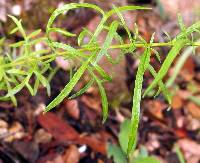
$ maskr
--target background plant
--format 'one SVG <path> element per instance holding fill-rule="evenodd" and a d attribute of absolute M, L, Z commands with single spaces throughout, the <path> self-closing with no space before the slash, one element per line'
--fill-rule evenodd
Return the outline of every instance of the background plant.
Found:
<path fill-rule="evenodd" d="M 119 145 L 117 145 L 109 143 L 107 147 L 107 154 L 109 158 L 113 158 L 113 161 L 116 163 L 144 163 L 159 163 L 160 161 L 154 157 L 150 156 L 149 155 L 145 147 L 141 147 L 141 149 L 130 153 L 129 157 L 126 157 L 126 152 L 128 143 L 128 139 L 127 135 L 131 134 L 130 133 L 130 128 L 131 122 L 129 119 L 125 119 L 123 123 L 121 123 L 120 130 L 118 137 Z"/>
<path fill-rule="evenodd" d="M 8 16 L 15 22 L 16 26 L 10 33 L 20 32 L 23 37 L 23 40 L 9 45 L 10 47 L 21 51 L 20 55 L 12 55 L 9 53 L 2 54 L 0 58 L 0 88 L 3 94 L 0 99 L 3 100 L 7 100 L 11 99 L 16 106 L 17 102 L 15 96 L 22 88 L 26 87 L 32 95 L 36 94 L 40 84 L 47 88 L 48 95 L 50 92 L 50 86 L 49 82 L 55 72 L 51 67 L 50 64 L 56 57 L 61 56 L 65 59 L 75 61 L 77 64 L 77 70 L 71 77 L 69 82 L 55 99 L 46 107 L 45 112 L 48 112 L 61 102 L 66 97 L 74 98 L 82 94 L 95 83 L 97 84 L 102 100 L 103 123 L 108 118 L 108 102 L 105 90 L 103 86 L 104 82 L 111 81 L 112 77 L 107 74 L 99 65 L 99 61 L 105 56 L 110 63 L 117 64 L 122 56 L 128 53 L 134 55 L 137 48 L 143 48 L 144 52 L 138 57 L 140 61 L 136 75 L 133 99 L 132 116 L 129 131 L 129 137 L 125 151 L 127 155 L 136 148 L 137 133 L 140 116 L 140 106 L 142 95 L 142 87 L 144 75 L 146 71 L 149 71 L 152 75 L 154 79 L 147 89 L 144 91 L 143 97 L 147 96 L 152 89 L 157 89 L 155 96 L 159 95 L 162 92 L 169 104 L 171 103 L 171 96 L 163 81 L 163 80 L 175 58 L 185 46 L 195 47 L 200 45 L 198 42 L 194 42 L 192 37 L 195 32 L 199 33 L 200 21 L 186 28 L 183 22 L 181 16 L 178 16 L 178 20 L 181 31 L 177 36 L 168 42 L 158 43 L 154 43 L 154 33 L 150 41 L 150 42 L 145 41 L 138 32 L 137 25 L 135 26 L 133 35 L 128 28 L 123 17 L 122 12 L 128 10 L 145 10 L 150 8 L 138 6 L 133 6 L 113 7 L 113 9 L 107 12 L 104 11 L 96 5 L 84 3 L 80 4 L 76 3 L 70 3 L 72 4 L 67 4 L 55 10 L 49 20 L 46 29 L 46 37 L 39 37 L 40 31 L 42 30 L 37 30 L 30 34 L 27 34 L 22 25 L 21 21 L 12 16 Z M 53 23 L 59 15 L 70 10 L 83 7 L 93 9 L 100 14 L 101 14 L 102 18 L 97 28 L 93 33 L 84 28 L 82 32 L 78 36 L 60 28 L 54 27 Z M 154 48 L 164 46 L 172 47 L 158 72 L 156 72 L 150 62 L 153 52 L 156 58 L 160 61 L 159 53 Z M 51 33 L 55 32 L 67 37 L 77 37 L 78 47 L 73 47 L 63 42 L 58 42 L 51 38 Z M 90 74 L 91 80 L 79 91 L 73 95 L 70 94 L 74 87 L 86 71 Z M 122 37 L 118 34 L 117 29 L 119 28 L 124 28 L 129 39 L 129 43 L 125 43 Z M 114 60 L 109 54 L 108 52 L 113 49 L 120 49 L 120 53 L 118 58 Z M 102 31 L 107 31 L 107 36 L 102 46 L 98 41 L 98 37 Z M 34 46 L 39 42 L 43 42 L 47 48 L 43 50 L 35 51 Z M 114 14 L 118 15 L 118 19 L 108 23 L 108 19 Z M 89 42 L 83 44 L 83 39 L 87 36 L 91 37 Z M 118 44 L 113 44 L 113 40 L 117 40 Z M 3 44 L 4 39 L 0 40 Z"/>

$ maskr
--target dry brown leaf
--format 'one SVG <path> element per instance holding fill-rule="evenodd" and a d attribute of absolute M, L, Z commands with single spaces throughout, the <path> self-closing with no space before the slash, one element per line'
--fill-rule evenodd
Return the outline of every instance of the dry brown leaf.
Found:
<path fill-rule="evenodd" d="M 74 145 L 70 145 L 69 147 L 65 152 L 63 156 L 63 159 L 65 163 L 78 163 L 80 159 L 80 154 L 78 148 Z"/>
<path fill-rule="evenodd" d="M 16 139 L 20 139 L 24 137 L 25 135 L 24 129 L 22 125 L 18 122 L 14 122 L 10 128 L 8 130 L 9 136 L 7 136 L 4 140 L 4 141 L 9 142 L 11 142 Z"/>
<path fill-rule="evenodd" d="M 45 163 L 65 163 L 61 155 L 59 155 L 52 160 L 49 160 Z"/>
<path fill-rule="evenodd" d="M 99 138 L 99 140 L 96 135 L 92 135 L 88 136 L 86 135 L 82 137 L 81 137 L 76 141 L 81 144 L 86 144 L 91 147 L 94 151 L 99 152 L 103 154 L 106 154 L 106 142 Z"/>
<path fill-rule="evenodd" d="M 200 119 L 200 107 L 199 107 L 195 104 L 193 102 L 189 102 L 186 107 L 190 114 L 195 118 Z"/>
<path fill-rule="evenodd" d="M 38 130 L 37 130 L 34 136 L 34 139 L 36 143 L 47 143 L 51 141 L 52 137 L 52 135 L 44 130 L 45 129 L 40 129 Z"/>
<path fill-rule="evenodd" d="M 79 133 L 65 121 L 64 121 L 58 117 L 54 114 L 50 112 L 49 112 L 44 115 L 40 115 L 38 118 L 38 121 L 40 125 L 50 133 L 52 134 L 52 136 L 58 140 L 63 141 L 68 141 L 77 139 L 79 135 Z"/>
<path fill-rule="evenodd" d="M 178 140 L 178 142 L 177 142 L 179 146 L 184 152 L 186 154 L 190 155 L 194 155 L 199 156 L 200 154 L 200 144 L 199 144 L 196 142 L 192 140 L 188 139 L 180 139 L 182 140 Z"/>
<path fill-rule="evenodd" d="M 80 112 L 78 104 L 78 101 L 76 100 L 64 100 L 64 107 L 69 116 L 75 119 L 76 120 L 78 120 L 80 116 Z"/>
<path fill-rule="evenodd" d="M 163 119 L 164 118 L 163 115 L 162 111 L 166 108 L 166 105 L 160 101 L 159 100 L 155 100 L 153 101 L 149 101 L 147 107 L 148 107 L 148 111 L 154 116 L 159 119 Z"/>
<path fill-rule="evenodd" d="M 178 109 L 182 108 L 183 104 L 183 99 L 178 95 L 174 95 L 172 99 L 172 104 L 171 105 L 173 109 Z"/>
<path fill-rule="evenodd" d="M 91 109 L 95 110 L 95 112 L 100 113 L 101 113 L 101 100 L 98 98 L 94 96 L 95 97 L 82 96 L 81 99 L 82 102 Z"/>
<path fill-rule="evenodd" d="M 51 133 L 53 137 L 59 141 L 64 142 L 73 142 L 79 144 L 86 144 L 96 152 L 98 152 L 104 154 L 106 153 L 106 143 L 99 135 L 99 137 L 96 135 L 79 135 L 79 133 L 71 126 L 65 121 L 60 118 L 54 114 L 50 112 L 49 112 L 44 115 L 40 115 L 38 118 L 38 121 L 40 125 L 50 133 Z"/>

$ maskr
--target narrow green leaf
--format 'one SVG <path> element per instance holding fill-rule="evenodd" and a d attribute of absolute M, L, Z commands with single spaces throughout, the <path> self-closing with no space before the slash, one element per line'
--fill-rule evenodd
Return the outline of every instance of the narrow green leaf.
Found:
<path fill-rule="evenodd" d="M 164 97 L 165 97 L 169 104 L 171 104 L 171 100 L 172 98 L 171 94 L 168 90 L 165 85 L 162 81 L 162 80 L 158 82 L 159 88 L 163 93 Z M 148 68 L 153 77 L 156 78 L 157 74 L 153 67 L 149 64 L 149 67 Z"/>
<path fill-rule="evenodd" d="M 178 75 L 178 74 L 186 61 L 189 56 L 191 56 L 193 49 L 194 48 L 194 50 L 198 47 L 191 47 L 187 47 L 183 52 L 179 58 L 178 59 L 174 68 L 173 74 L 168 80 L 166 84 L 167 87 L 169 87 L 173 84 L 175 80 Z M 199 38 L 197 41 L 198 43 L 200 40 Z"/>
<path fill-rule="evenodd" d="M 26 37 L 28 38 L 26 39 L 30 39 L 35 37 L 40 34 L 42 30 L 40 29 L 34 31 Z"/>
<path fill-rule="evenodd" d="M 97 27 L 92 38 L 91 38 L 90 42 L 93 42 L 94 39 L 97 38 L 97 37 L 101 32 L 104 27 L 104 25 L 108 19 L 109 18 L 114 14 L 117 12 L 121 12 L 131 10 L 141 10 L 150 9 L 152 8 L 148 8 L 139 6 L 121 6 L 123 7 L 118 7 L 116 12 L 116 9 L 113 9 L 109 11 L 105 14 L 104 14 L 102 19 L 98 26 Z"/>
<path fill-rule="evenodd" d="M 76 93 L 69 97 L 69 99 L 72 99 L 77 97 L 83 94 L 91 87 L 94 82 L 94 79 L 91 79 L 83 88 Z"/>
<path fill-rule="evenodd" d="M 122 14 L 119 9 L 118 7 L 117 9 L 117 7 L 113 5 L 113 7 L 118 16 L 119 17 L 122 24 L 122 25 L 126 31 L 128 35 L 130 41 L 132 44 L 132 38 L 131 33 L 128 27 L 129 26 L 127 26 Z"/>
<path fill-rule="evenodd" d="M 11 15 L 8 15 L 13 21 L 17 26 L 19 31 L 20 31 L 23 37 L 26 38 L 26 34 L 25 31 L 22 26 L 21 21 L 20 21 L 15 17 Z"/>
<path fill-rule="evenodd" d="M 96 81 L 99 88 L 100 93 L 101 97 L 102 105 L 103 118 L 103 122 L 102 120 L 103 124 L 107 119 L 108 115 L 108 102 L 105 90 L 100 80 L 96 77 L 95 76 L 95 81 Z"/>
<path fill-rule="evenodd" d="M 150 47 L 147 47 L 142 55 L 140 59 L 140 63 L 138 68 L 135 81 L 135 85 L 133 98 L 132 115 L 131 122 L 131 126 L 130 130 L 128 146 L 127 150 L 127 154 L 129 154 L 134 149 L 136 145 L 137 133 L 140 117 L 140 107 L 141 97 L 142 89 L 143 77 L 145 72 L 149 65 L 151 52 L 150 51 Z"/>
<path fill-rule="evenodd" d="M 34 94 L 34 91 L 30 84 L 29 85 L 29 81 L 31 77 L 33 74 L 33 70 L 31 70 L 33 69 L 29 70 L 27 74 L 28 74 L 25 81 L 25 84 L 27 88 L 33 97 Z"/>
<path fill-rule="evenodd" d="M 111 78 L 99 65 L 95 65 L 94 67 L 95 69 L 105 80 L 110 81 L 112 80 L 112 76 Z"/>
<path fill-rule="evenodd" d="M 171 43 L 172 40 L 168 32 L 164 30 L 163 29 L 163 33 L 167 36 L 167 38 Z"/>
<path fill-rule="evenodd" d="M 29 55 L 32 56 L 38 56 L 49 53 L 50 51 L 51 50 L 41 49 L 43 50 L 38 50 L 30 53 Z"/>
<path fill-rule="evenodd" d="M 155 157 L 150 156 L 146 157 L 142 157 L 134 160 L 134 163 L 162 163 Z"/>
<path fill-rule="evenodd" d="M 70 32 L 64 30 L 60 28 L 51 28 L 50 27 L 49 32 L 55 32 L 65 35 L 63 36 L 74 37 L 77 35 Z"/>
<path fill-rule="evenodd" d="M 48 22 L 47 25 L 46 30 L 47 34 L 49 34 L 51 27 L 53 23 L 56 18 L 57 17 L 61 14 L 65 12 L 66 14 L 69 10 L 73 9 L 82 8 L 89 8 L 93 9 L 98 12 L 102 14 L 103 15 L 104 15 L 104 11 L 100 8 L 97 6 L 93 4 L 83 3 L 69 3 L 71 4 L 67 4 L 55 10 L 50 17 Z"/>
<path fill-rule="evenodd" d="M 10 83 L 8 82 L 8 78 L 5 74 L 4 76 L 5 82 L 7 87 L 8 95 L 11 90 L 12 92 L 12 89 Z M 14 105 L 15 106 L 17 106 L 17 101 L 14 95 L 11 95 L 10 98 Z M 6 98 L 4 95 L 3 99 Z"/>
<path fill-rule="evenodd" d="M 195 23 L 190 26 L 191 27 L 186 28 L 185 32 L 184 33 L 182 32 L 179 34 L 178 35 L 176 38 L 177 39 L 183 39 L 185 36 L 186 34 L 188 36 L 189 35 L 199 29 L 200 29 L 200 21 L 199 21 Z"/>
<path fill-rule="evenodd" d="M 44 112 L 48 112 L 49 111 L 61 102 L 62 102 L 63 99 L 68 96 L 81 77 L 87 68 L 93 56 L 91 56 L 87 61 L 86 60 L 84 64 L 83 62 L 83 65 L 79 68 L 70 81 L 64 88 L 58 96 L 47 106 Z"/>
<path fill-rule="evenodd" d="M 12 30 L 11 31 L 9 34 L 13 34 L 17 32 L 18 31 L 18 27 L 16 27 Z"/>
<path fill-rule="evenodd" d="M 34 96 L 34 90 L 31 85 L 27 82 L 25 83 L 27 84 L 25 84 L 31 95 Z"/>
<path fill-rule="evenodd" d="M 6 85 L 4 81 L 0 81 L 0 90 L 7 90 L 7 89 Z"/>
<path fill-rule="evenodd" d="M 180 51 L 184 46 L 186 42 L 186 40 L 177 40 L 172 48 L 168 54 L 159 71 L 156 77 L 150 85 L 146 90 L 143 96 L 143 97 L 147 95 L 147 93 L 155 87 L 159 81 L 161 81 L 168 71 L 168 70 L 170 67 L 172 63 Z"/>
<path fill-rule="evenodd" d="M 34 71 L 34 72 L 36 76 L 45 88 L 47 86 L 47 82 L 48 82 L 46 78 L 40 73 L 36 71 Z"/>
<path fill-rule="evenodd" d="M 69 45 L 57 42 L 51 42 L 50 45 L 55 48 L 58 48 L 63 49 L 73 54 L 77 54 L 78 53 L 77 50 Z"/>
<path fill-rule="evenodd" d="M 47 42 L 48 39 L 45 37 L 40 37 L 42 38 L 38 38 L 31 41 L 29 41 L 29 45 L 34 45 L 41 42 Z"/>
<path fill-rule="evenodd" d="M 14 69 L 7 70 L 6 73 L 11 74 L 25 75 L 28 73 L 22 70 L 13 68 Z"/>
<path fill-rule="evenodd" d="M 182 32 L 185 32 L 186 28 L 184 24 L 183 19 L 180 13 L 178 15 L 178 23 L 180 28 Z"/>
<path fill-rule="evenodd" d="M 175 150 L 177 155 L 180 162 L 181 163 L 186 163 L 185 159 L 184 158 L 183 154 L 180 149 L 178 145 L 175 145 Z"/>
<path fill-rule="evenodd" d="M 109 32 L 108 33 L 104 43 L 99 53 L 96 58 L 96 60 L 94 64 L 95 65 L 100 61 L 103 56 L 103 55 L 107 55 L 108 57 L 107 51 L 109 48 L 112 42 L 115 35 L 116 30 L 117 32 L 118 25 L 119 25 L 117 21 L 115 21 L 111 23 Z"/>
<path fill-rule="evenodd" d="M 120 12 L 128 11 L 132 10 L 130 11 L 135 10 L 151 10 L 152 8 L 145 7 L 141 6 L 120 6 L 122 7 L 118 7 L 116 12 L 116 9 L 111 9 L 108 13 L 107 11 L 106 15 L 108 18 L 117 12 L 119 13 Z"/>
<path fill-rule="evenodd" d="M 35 82 L 33 87 L 34 97 L 36 95 L 40 82 L 38 78 L 35 80 Z"/>
<path fill-rule="evenodd" d="M 0 82 L 2 80 L 4 72 L 5 71 L 3 67 L 2 66 L 4 63 L 4 59 L 1 55 L 0 57 Z"/>
<path fill-rule="evenodd" d="M 6 97 L 10 97 L 14 95 L 20 91 L 20 89 L 21 91 L 24 86 L 25 86 L 26 80 L 23 80 L 20 84 L 13 88 L 7 93 L 5 97 L 8 98 Z"/>
<path fill-rule="evenodd" d="M 14 48 L 19 47 L 23 45 L 24 45 L 25 41 L 21 41 L 14 43 L 9 45 L 9 46 Z"/>
<path fill-rule="evenodd" d="M 151 49 L 160 63 L 161 63 L 161 61 L 160 54 L 158 53 L 159 52 L 154 49 L 152 47 Z"/>

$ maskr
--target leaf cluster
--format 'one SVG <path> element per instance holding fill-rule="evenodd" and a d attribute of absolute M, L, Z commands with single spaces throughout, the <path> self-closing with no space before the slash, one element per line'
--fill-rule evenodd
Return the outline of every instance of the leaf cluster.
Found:
<path fill-rule="evenodd" d="M 3 54 L 0 57 L 0 88 L 4 93 L 4 95 L 0 97 L 1 100 L 6 100 L 11 99 L 15 105 L 17 104 L 15 96 L 22 88 L 26 87 L 32 95 L 36 94 L 40 84 L 47 88 L 48 95 L 50 92 L 50 86 L 49 82 L 55 72 L 51 67 L 50 64 L 57 56 L 61 56 L 65 59 L 74 61 L 77 65 L 77 70 L 71 77 L 69 82 L 55 99 L 46 107 L 45 112 L 49 111 L 62 102 L 65 97 L 74 98 L 84 93 L 94 84 L 98 86 L 102 101 L 103 123 L 108 118 L 108 102 L 105 90 L 103 86 L 104 82 L 111 81 L 112 77 L 98 64 L 104 56 L 111 64 L 117 64 L 123 56 L 128 53 L 135 55 L 136 48 L 143 48 L 144 52 L 138 57 L 140 62 L 137 71 L 133 97 L 132 116 L 129 131 L 130 129 L 129 136 L 126 152 L 127 154 L 136 148 L 137 133 L 140 117 L 140 107 L 141 99 L 149 94 L 150 91 L 157 89 L 156 97 L 161 93 L 162 93 L 170 105 L 171 101 L 171 96 L 163 81 L 171 65 L 176 57 L 185 46 L 190 46 L 194 47 L 200 45 L 198 42 L 193 42 L 193 33 L 198 32 L 199 34 L 200 22 L 198 22 L 186 28 L 180 16 L 178 18 L 181 31 L 175 38 L 165 43 L 154 43 L 154 33 L 149 43 L 140 36 L 136 23 L 133 32 L 130 31 L 126 24 L 122 14 L 124 11 L 131 10 L 146 10 L 150 8 L 138 6 L 130 6 L 114 7 L 110 11 L 106 12 L 94 4 L 80 3 L 69 3 L 55 10 L 50 17 L 46 29 L 46 33 L 45 37 L 41 37 L 40 34 L 41 30 L 37 30 L 29 34 L 27 34 L 22 25 L 21 21 L 12 16 L 9 16 L 17 26 L 10 33 L 20 32 L 24 40 L 8 45 L 13 50 L 20 50 L 20 55 L 13 55 L 9 53 Z M 88 8 L 94 10 L 101 15 L 102 18 L 94 33 L 85 28 L 77 35 L 67 31 L 61 28 L 55 27 L 54 23 L 61 14 L 66 13 L 73 9 L 77 9 L 80 8 Z M 160 46 L 169 46 L 172 47 L 157 73 L 149 61 L 153 54 L 161 63 L 160 55 L 154 48 Z M 56 33 L 64 36 L 65 37 L 77 37 L 77 48 L 63 42 L 58 42 L 52 38 L 52 33 Z M 74 87 L 82 77 L 86 70 L 92 79 L 76 93 L 72 95 L 71 93 Z M 142 96 L 144 73 L 149 71 L 154 79 Z M 126 31 L 129 40 L 126 44 L 124 40 L 119 34 L 117 29 L 122 28 Z M 119 49 L 120 51 L 118 58 L 114 59 L 110 56 L 110 51 L 114 49 Z M 46 45 L 46 49 L 35 51 L 35 45 L 42 42 Z M 103 44 L 98 41 L 98 38 L 102 32 L 107 32 L 107 35 Z M 115 13 L 119 17 L 110 23 L 108 21 Z M 88 42 L 84 42 L 86 37 L 90 39 Z M 113 44 L 113 42 L 118 42 L 118 44 Z M 4 38 L 0 41 L 3 42 Z"/>

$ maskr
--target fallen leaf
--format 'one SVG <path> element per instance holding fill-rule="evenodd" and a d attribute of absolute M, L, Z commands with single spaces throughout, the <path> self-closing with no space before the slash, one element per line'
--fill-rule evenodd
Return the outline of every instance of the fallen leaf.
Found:
<path fill-rule="evenodd" d="M 6 135 L 4 134 L 8 133 L 8 123 L 5 121 L 1 119 L 0 120 L 0 139 L 1 137 L 1 136 Z"/>
<path fill-rule="evenodd" d="M 78 132 L 65 121 L 64 121 L 58 117 L 54 114 L 50 112 L 47 113 L 43 115 L 38 116 L 38 121 L 40 125 L 50 133 L 51 133 L 54 138 L 61 141 L 68 141 L 77 139 L 79 135 Z"/>
<path fill-rule="evenodd" d="M 198 119 L 194 119 L 191 115 L 188 115 L 187 118 L 188 122 L 186 127 L 188 131 L 189 130 L 194 131 L 199 129 L 200 127 L 200 121 Z"/>
<path fill-rule="evenodd" d="M 155 100 L 153 101 L 148 101 L 147 108 L 148 106 L 148 111 L 154 116 L 159 119 L 163 119 L 163 112 L 162 114 L 163 111 L 166 107 L 166 105 L 160 101 L 159 100 Z"/>
<path fill-rule="evenodd" d="M 80 154 L 78 148 L 74 145 L 70 145 L 69 147 L 65 152 L 63 156 L 63 159 L 65 163 L 78 163 L 80 159 Z"/>
<path fill-rule="evenodd" d="M 98 139 L 95 135 L 89 135 L 91 136 L 84 135 L 86 136 L 81 137 L 76 141 L 81 144 L 86 144 L 95 151 L 101 153 L 105 155 L 106 153 L 106 144 L 102 139 Z"/>
<path fill-rule="evenodd" d="M 58 155 L 58 156 L 53 159 L 53 160 L 45 162 L 48 163 L 65 163 L 61 155 Z"/>
<path fill-rule="evenodd" d="M 47 143 L 51 141 L 52 137 L 52 135 L 44 130 L 45 129 L 40 129 L 38 130 L 37 130 L 34 136 L 34 139 L 36 143 Z"/>
<path fill-rule="evenodd" d="M 177 128 L 179 129 L 174 129 L 174 131 L 175 135 L 179 138 L 187 138 L 188 136 L 186 130 L 182 129 L 181 129 Z"/>
<path fill-rule="evenodd" d="M 64 142 L 73 142 L 75 143 L 84 145 L 85 144 L 89 146 L 91 148 L 96 152 L 103 153 L 101 154 L 106 154 L 106 141 L 97 136 L 99 135 L 92 134 L 94 135 L 89 135 L 83 134 L 85 135 L 79 135 L 79 133 L 71 126 L 65 121 L 60 118 L 54 114 L 50 112 L 49 112 L 44 115 L 40 115 L 38 118 L 38 121 L 40 125 L 50 133 L 51 133 L 53 137 L 59 141 Z"/>
<path fill-rule="evenodd" d="M 7 142 L 11 142 L 15 140 L 16 139 L 20 139 L 24 137 L 25 135 L 24 129 L 22 125 L 18 122 L 14 122 L 10 128 L 8 130 L 9 136 L 8 136 L 3 140 Z"/>
<path fill-rule="evenodd" d="M 195 118 L 200 119 L 200 107 L 199 107 L 195 104 L 191 102 L 189 102 L 186 107 L 190 114 Z"/>
<path fill-rule="evenodd" d="M 101 101 L 98 95 L 96 96 L 91 96 L 93 97 L 87 96 L 83 96 L 82 95 L 81 100 L 87 107 L 88 105 L 88 108 L 92 109 L 96 112 L 100 114 L 101 112 Z"/>
<path fill-rule="evenodd" d="M 180 74 L 183 78 L 184 80 L 188 82 L 192 80 L 195 75 L 195 67 L 194 60 L 190 57 L 189 57 L 184 64 L 184 65 L 181 70 L 180 73 Z"/>
<path fill-rule="evenodd" d="M 182 108 L 183 104 L 183 99 L 178 95 L 174 95 L 172 98 L 172 104 L 171 105 L 173 109 L 178 109 Z"/>
<path fill-rule="evenodd" d="M 28 142 L 22 141 L 15 141 L 13 144 L 13 148 L 25 159 L 29 162 L 31 163 L 35 163 L 35 162 L 37 159 L 39 155 L 39 146 L 37 145 L 38 144 L 32 141 Z"/>
<path fill-rule="evenodd" d="M 181 149 L 186 153 L 190 153 L 188 154 L 193 155 L 199 156 L 200 154 L 200 144 L 199 144 L 196 142 L 192 140 L 188 139 L 181 139 L 180 141 L 179 139 L 177 143 Z"/>
<path fill-rule="evenodd" d="M 64 100 L 64 107 L 69 116 L 75 119 L 76 120 L 78 120 L 80 116 L 80 112 L 78 104 L 78 101 L 76 100 Z"/>
<path fill-rule="evenodd" d="M 51 152 L 51 153 L 46 154 L 46 155 L 39 158 L 36 162 L 37 163 L 46 163 L 51 160 L 53 160 L 57 157 L 60 156 L 56 153 Z"/>

